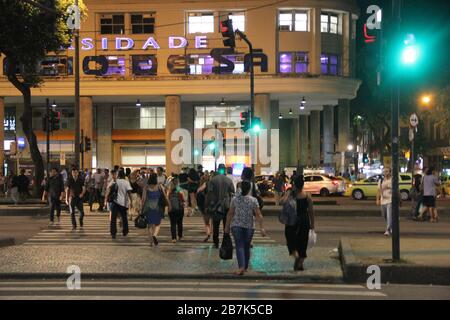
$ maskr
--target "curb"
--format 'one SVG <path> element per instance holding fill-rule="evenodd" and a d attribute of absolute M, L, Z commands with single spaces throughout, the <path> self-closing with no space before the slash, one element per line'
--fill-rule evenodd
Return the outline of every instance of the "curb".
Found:
<path fill-rule="evenodd" d="M 397 264 L 387 263 L 380 264 L 382 283 L 412 284 L 425 285 L 450 285 L 450 266 L 443 267 L 437 266 L 414 265 L 403 263 Z M 350 241 L 345 238 L 341 238 L 339 246 L 339 253 L 344 279 L 346 282 L 353 283 L 366 283 L 368 278 L 370 276 L 366 271 L 370 264 L 366 264 L 358 262 L 351 248 Z"/>
<path fill-rule="evenodd" d="M 13 246 L 15 245 L 15 238 L 0 238 L 0 247 Z"/>
<path fill-rule="evenodd" d="M 174 274 L 154 273 L 150 274 L 146 273 L 141 274 L 137 273 L 81 273 L 82 279 L 95 280 L 104 280 L 147 279 L 164 280 L 168 279 L 187 280 L 231 280 L 242 279 L 243 281 L 248 280 L 277 281 L 288 281 L 306 283 L 340 284 L 344 283 L 343 278 L 339 277 L 326 277 L 322 276 L 291 274 L 249 274 L 242 276 L 236 276 L 231 272 L 229 273 L 207 274 Z M 60 279 L 65 280 L 71 275 L 64 273 L 0 273 L 0 280 L 13 280 L 11 279 L 31 280 Z"/>
<path fill-rule="evenodd" d="M 315 208 L 314 211 L 315 216 L 322 217 L 381 217 L 381 210 L 374 210 L 370 208 L 364 209 L 353 209 L 355 208 L 347 209 L 342 209 L 338 208 L 335 210 L 322 210 L 319 208 Z M 281 210 L 281 206 L 279 209 L 263 209 L 262 212 L 263 216 L 278 216 Z M 450 208 L 439 209 L 439 214 L 442 216 L 450 216 Z M 400 210 L 400 217 L 408 217 L 410 212 L 409 208 L 408 209 Z"/>

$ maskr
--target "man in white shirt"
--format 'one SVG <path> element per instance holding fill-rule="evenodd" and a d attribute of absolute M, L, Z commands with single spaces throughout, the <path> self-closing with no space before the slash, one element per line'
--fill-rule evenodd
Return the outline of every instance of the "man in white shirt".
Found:
<path fill-rule="evenodd" d="M 112 181 L 108 187 L 109 191 L 108 196 L 113 203 L 112 208 L 110 228 L 112 239 L 116 239 L 117 227 L 116 223 L 117 219 L 117 216 L 119 213 L 122 221 L 123 229 L 123 236 L 125 236 L 129 233 L 127 214 L 128 208 L 132 206 L 131 198 L 131 194 L 132 188 L 129 182 L 125 178 L 126 176 L 124 170 L 119 170 L 118 177 L 116 181 Z"/>

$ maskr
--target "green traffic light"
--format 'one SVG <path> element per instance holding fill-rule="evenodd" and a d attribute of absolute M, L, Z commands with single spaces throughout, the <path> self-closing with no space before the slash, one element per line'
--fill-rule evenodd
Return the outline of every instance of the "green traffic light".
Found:
<path fill-rule="evenodd" d="M 414 64 L 417 62 L 419 54 L 419 50 L 418 50 L 417 46 L 409 46 L 405 48 L 404 48 L 402 52 L 402 63 L 408 65 Z"/>
<path fill-rule="evenodd" d="M 253 127 L 253 130 L 255 133 L 260 132 L 261 128 L 259 124 L 255 124 Z"/>
<path fill-rule="evenodd" d="M 198 150 L 194 150 L 194 156 L 198 156 L 199 155 L 199 151 Z"/>
<path fill-rule="evenodd" d="M 212 150 L 216 149 L 215 148 L 215 143 L 213 142 L 209 144 L 209 148 Z"/>

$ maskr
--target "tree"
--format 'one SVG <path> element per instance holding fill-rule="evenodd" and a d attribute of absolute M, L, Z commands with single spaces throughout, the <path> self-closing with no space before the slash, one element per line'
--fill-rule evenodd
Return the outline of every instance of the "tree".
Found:
<path fill-rule="evenodd" d="M 39 87 L 43 80 L 36 71 L 36 67 L 48 52 L 59 52 L 62 48 L 67 49 L 70 45 L 73 34 L 73 30 L 69 28 L 67 21 L 69 17 L 67 10 L 69 6 L 74 4 L 74 0 L 52 0 L 18 1 L 0 0 L 0 54 L 4 54 L 6 61 L 5 68 L 7 78 L 15 88 L 22 93 L 24 105 L 24 111 L 20 118 L 30 149 L 31 157 L 35 167 L 35 197 L 40 193 L 40 186 L 44 176 L 44 163 L 37 144 L 37 139 L 32 127 L 31 88 Z M 86 10 L 81 0 L 79 6 L 84 18 Z"/>

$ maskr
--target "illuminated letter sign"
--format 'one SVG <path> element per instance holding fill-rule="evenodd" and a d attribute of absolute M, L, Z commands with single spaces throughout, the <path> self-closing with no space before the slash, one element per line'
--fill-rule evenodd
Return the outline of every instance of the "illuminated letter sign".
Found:
<path fill-rule="evenodd" d="M 212 49 L 210 53 L 210 54 L 214 59 L 216 61 L 219 63 L 219 67 L 214 67 L 212 68 L 212 72 L 216 74 L 229 74 L 233 73 L 235 67 L 234 63 L 225 57 L 223 56 L 226 55 L 233 54 L 234 50 L 231 48 L 219 48 L 215 49 Z M 224 68 L 222 64 L 226 65 Z"/>
<path fill-rule="evenodd" d="M 83 61 L 83 70 L 86 75 L 94 75 L 99 76 L 103 75 L 107 73 L 109 63 L 105 56 L 86 56 Z M 100 69 L 90 69 L 89 64 L 91 62 L 95 62 L 100 65 Z"/>
<path fill-rule="evenodd" d="M 205 36 L 196 36 L 195 39 L 195 48 L 199 49 L 202 48 L 207 48 L 207 37 Z"/>
<path fill-rule="evenodd" d="M 92 38 L 85 38 L 81 40 L 82 48 L 82 50 L 90 50 L 94 49 L 94 45 L 93 40 Z"/>
<path fill-rule="evenodd" d="M 151 46 L 155 49 L 160 49 L 160 47 L 159 45 L 153 37 L 149 37 L 145 43 L 142 48 L 142 50 L 146 50 L 149 46 Z"/>
<path fill-rule="evenodd" d="M 189 74 L 189 68 L 187 64 L 187 60 L 186 56 L 180 55 L 172 55 L 168 57 L 167 66 L 171 74 Z"/>
<path fill-rule="evenodd" d="M 134 46 L 134 41 L 130 38 L 116 38 L 116 50 L 128 50 L 133 48 Z M 125 41 L 128 43 L 124 46 L 122 46 L 122 42 Z"/>
<path fill-rule="evenodd" d="M 267 55 L 262 52 L 262 49 L 255 49 L 253 55 L 253 65 L 256 66 L 260 66 L 261 72 L 268 72 L 268 59 Z M 244 57 L 244 68 L 245 72 L 250 72 L 251 55 L 247 53 Z M 255 59 L 260 59 L 260 61 L 255 61 Z"/>
<path fill-rule="evenodd" d="M 102 50 L 108 50 L 108 39 L 106 38 L 102 38 Z"/>
<path fill-rule="evenodd" d="M 169 37 L 169 48 L 172 49 L 177 49 L 184 48 L 186 47 L 188 43 L 186 39 L 187 38 L 181 37 Z M 180 43 L 179 44 L 175 44 L 175 41 L 180 41 Z"/>

